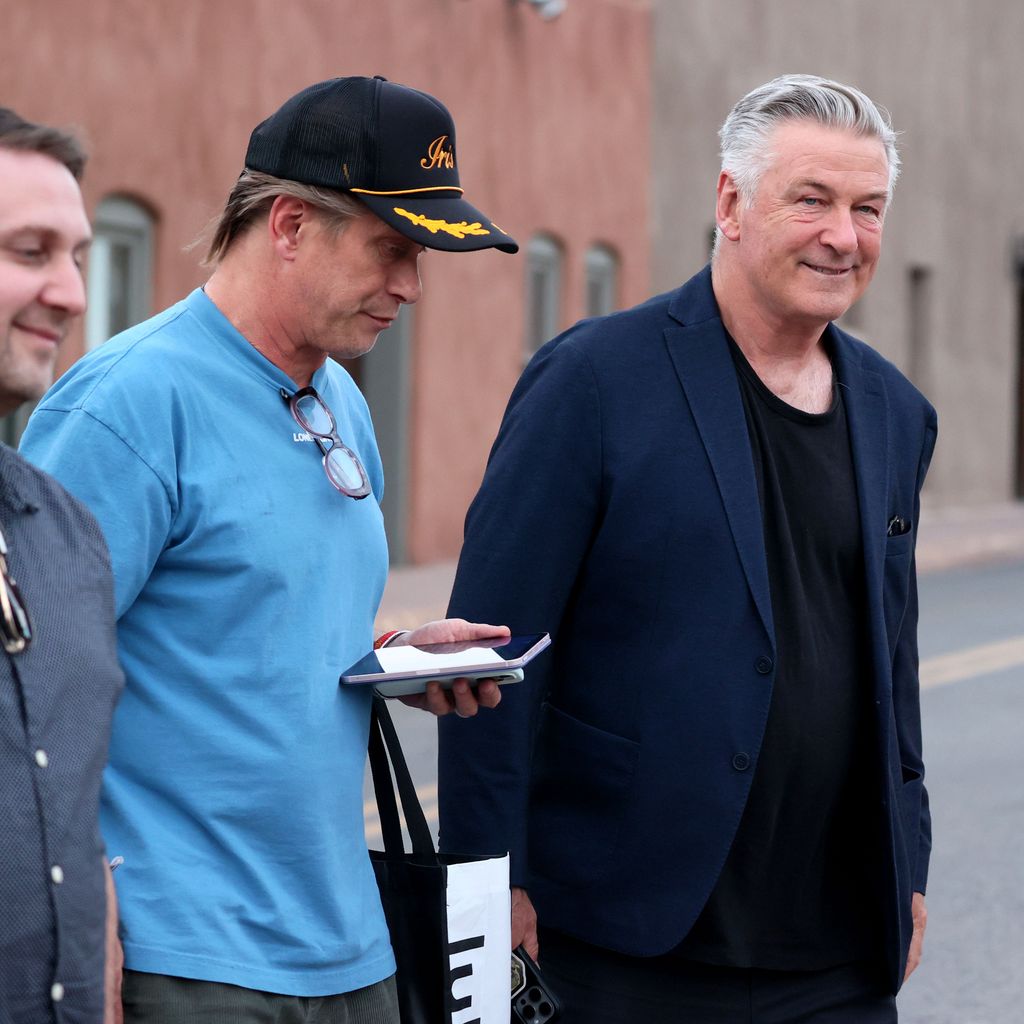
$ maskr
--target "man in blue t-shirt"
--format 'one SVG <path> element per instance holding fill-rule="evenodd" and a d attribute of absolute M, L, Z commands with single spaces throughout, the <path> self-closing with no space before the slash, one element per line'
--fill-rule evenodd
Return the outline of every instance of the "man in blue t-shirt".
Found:
<path fill-rule="evenodd" d="M 363 837 L 362 786 L 369 694 L 338 687 L 339 673 L 367 650 L 388 567 L 381 511 L 382 469 L 365 401 L 337 359 L 361 356 L 421 289 L 417 261 L 425 247 L 455 251 L 495 247 L 514 253 L 516 243 L 460 197 L 452 118 L 435 98 L 379 78 L 343 78 L 307 87 L 257 127 L 209 249 L 212 277 L 185 300 L 112 340 L 71 369 L 41 403 L 26 432 L 22 449 L 90 507 L 107 535 L 115 574 L 119 648 L 128 684 L 115 720 L 101 820 L 109 850 L 125 858 L 118 880 L 125 965 L 123 1003 L 128 1022 L 395 1021 L 394 961 Z M 418 702 L 432 713 L 470 715 L 499 701 L 493 682 L 472 691 L 463 680 L 450 695 L 433 686 Z M 427 642 L 504 635 L 505 628 L 447 620 L 428 624 L 392 642 Z"/>

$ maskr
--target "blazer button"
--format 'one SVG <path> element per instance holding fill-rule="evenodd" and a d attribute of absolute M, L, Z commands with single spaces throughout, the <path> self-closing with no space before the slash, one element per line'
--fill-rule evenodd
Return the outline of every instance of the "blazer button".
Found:
<path fill-rule="evenodd" d="M 750 767 L 751 760 L 748 754 L 744 752 L 739 752 L 734 755 L 732 762 L 734 769 L 741 772 L 746 770 Z"/>
<path fill-rule="evenodd" d="M 771 672 L 774 666 L 772 658 L 762 655 L 757 658 L 755 662 L 755 667 L 758 673 L 763 674 L 767 674 Z"/>

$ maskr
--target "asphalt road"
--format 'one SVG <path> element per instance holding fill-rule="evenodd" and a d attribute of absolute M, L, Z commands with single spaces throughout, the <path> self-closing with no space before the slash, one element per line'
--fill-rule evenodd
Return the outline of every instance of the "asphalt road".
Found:
<path fill-rule="evenodd" d="M 924 962 L 899 996 L 901 1024 L 1024 1024 L 1024 694 L 1024 560 L 1002 564 L 950 570 L 925 576 L 920 581 L 921 613 L 922 703 L 927 769 L 935 832 L 928 897 L 929 919 Z M 428 816 L 436 812 L 435 760 L 436 748 L 433 721 L 392 703 L 406 754 Z M 380 846 L 372 813 L 368 814 L 367 837 L 372 846 Z"/>
<path fill-rule="evenodd" d="M 924 960 L 899 997 L 902 1024 L 1020 1024 L 1024 1019 L 1024 775 L 1024 563 L 951 571 L 921 580 L 921 651 L 926 685 L 930 667 L 943 666 L 937 658 L 968 649 L 980 650 L 982 656 L 962 659 L 964 677 L 924 686 L 922 701 L 927 777 L 933 816 L 934 842 L 928 893 L 929 920 Z M 992 659 L 984 653 L 1002 649 L 1005 657 Z M 982 672 L 971 672 L 972 659 Z"/>

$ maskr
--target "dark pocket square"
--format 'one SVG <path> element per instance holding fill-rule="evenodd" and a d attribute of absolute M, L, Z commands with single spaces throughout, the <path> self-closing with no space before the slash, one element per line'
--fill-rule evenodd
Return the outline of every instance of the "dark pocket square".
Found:
<path fill-rule="evenodd" d="M 900 536 L 907 533 L 911 528 L 911 524 L 909 520 L 897 514 L 891 517 L 888 523 L 887 530 L 887 536 L 890 537 Z"/>

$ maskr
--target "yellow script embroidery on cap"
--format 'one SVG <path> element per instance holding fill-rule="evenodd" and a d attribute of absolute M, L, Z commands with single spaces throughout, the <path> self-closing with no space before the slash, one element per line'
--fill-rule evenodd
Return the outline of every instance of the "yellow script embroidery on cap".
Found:
<path fill-rule="evenodd" d="M 451 169 L 455 167 L 454 151 L 452 147 L 444 146 L 448 139 L 448 135 L 442 135 L 431 142 L 427 151 L 427 156 L 420 161 L 421 167 L 425 169 L 442 168 Z"/>
<path fill-rule="evenodd" d="M 428 218 L 420 214 L 415 214 L 398 207 L 394 207 L 394 212 L 410 220 L 413 224 L 425 228 L 435 235 L 439 231 L 446 233 L 460 239 L 468 235 L 473 236 L 490 235 L 489 231 L 478 222 L 471 224 L 465 221 L 457 223 L 452 223 L 442 220 Z"/>

